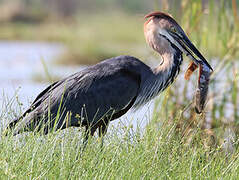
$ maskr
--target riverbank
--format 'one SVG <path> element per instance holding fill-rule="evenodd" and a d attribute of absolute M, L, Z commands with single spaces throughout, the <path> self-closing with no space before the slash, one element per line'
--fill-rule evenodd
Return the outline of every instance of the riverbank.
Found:
<path fill-rule="evenodd" d="M 146 51 L 141 50 L 145 48 L 145 44 L 143 34 L 143 16 L 130 16 L 126 14 L 119 14 L 104 15 L 96 15 L 86 16 L 85 14 L 81 15 L 76 19 L 71 21 L 62 21 L 46 22 L 39 24 L 7 23 L 1 24 L 0 35 L 0 39 L 7 40 L 17 40 L 58 42 L 64 44 L 67 49 L 64 54 L 55 61 L 58 63 L 67 65 L 78 64 L 94 64 L 104 59 L 123 54 L 128 54 L 140 57 L 144 56 Z"/>

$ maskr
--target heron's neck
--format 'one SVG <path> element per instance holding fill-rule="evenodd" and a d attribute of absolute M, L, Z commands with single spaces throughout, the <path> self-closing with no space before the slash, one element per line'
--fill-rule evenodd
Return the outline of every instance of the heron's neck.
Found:
<path fill-rule="evenodd" d="M 182 53 L 178 48 L 174 48 L 176 49 L 171 53 L 167 53 L 161 54 L 163 61 L 160 65 L 153 69 L 152 68 L 152 73 L 141 85 L 141 89 L 135 103 L 135 107 L 138 107 L 146 103 L 152 99 L 165 89 L 174 81 L 178 74 L 180 70 L 180 66 L 182 62 L 183 58 L 182 57 Z"/>
<path fill-rule="evenodd" d="M 160 84 L 160 86 L 158 90 L 161 91 L 168 87 L 174 81 L 178 74 L 180 70 L 180 66 L 182 62 L 183 58 L 182 57 L 182 53 L 179 49 L 175 49 L 172 54 L 167 52 L 161 55 L 162 57 L 163 62 L 160 65 L 153 69 L 153 73 L 155 77 L 155 83 Z"/>

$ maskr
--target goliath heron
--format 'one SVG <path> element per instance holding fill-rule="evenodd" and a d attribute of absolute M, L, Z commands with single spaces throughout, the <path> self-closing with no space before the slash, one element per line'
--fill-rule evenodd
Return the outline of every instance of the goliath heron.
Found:
<path fill-rule="evenodd" d="M 28 110 L 21 116 L 9 123 L 8 128 L 13 129 L 14 135 L 27 130 L 38 130 L 43 129 L 43 133 L 46 134 L 51 130 L 63 129 L 72 126 L 79 127 L 86 126 L 86 135 L 85 140 L 87 140 L 89 135 L 93 135 L 98 128 L 100 137 L 106 133 L 109 122 L 120 117 L 133 107 L 139 107 L 156 96 L 171 84 L 177 76 L 180 70 L 180 66 L 183 60 L 182 54 L 184 53 L 192 59 L 197 64 L 204 63 L 212 70 L 210 66 L 202 55 L 191 42 L 176 21 L 168 14 L 161 12 L 154 12 L 144 16 L 147 20 L 144 24 L 144 33 L 147 43 L 156 51 L 161 55 L 163 62 L 155 68 L 151 68 L 135 57 L 129 56 L 120 56 L 105 60 L 95 65 L 89 67 L 66 78 L 53 83 L 38 95 Z"/>

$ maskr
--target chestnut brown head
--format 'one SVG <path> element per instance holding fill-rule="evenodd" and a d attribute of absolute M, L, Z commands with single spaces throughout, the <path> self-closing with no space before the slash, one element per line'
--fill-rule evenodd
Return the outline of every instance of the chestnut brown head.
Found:
<path fill-rule="evenodd" d="M 183 52 L 193 60 L 196 64 L 200 64 L 204 63 L 205 64 L 212 70 L 213 70 L 207 61 L 192 43 L 187 36 L 183 30 L 180 26 L 174 19 L 171 15 L 162 12 L 156 11 L 146 15 L 144 18 L 148 20 L 144 23 L 144 32 L 146 40 L 150 46 L 161 54 L 165 52 L 169 46 L 173 44 L 175 46 L 180 50 Z"/>

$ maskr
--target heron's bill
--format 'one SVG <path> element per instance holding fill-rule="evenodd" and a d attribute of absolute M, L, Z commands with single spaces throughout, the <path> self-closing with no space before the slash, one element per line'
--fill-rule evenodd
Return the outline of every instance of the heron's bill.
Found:
<path fill-rule="evenodd" d="M 204 64 L 212 71 L 213 71 L 212 67 L 210 65 L 207 61 L 203 56 L 197 49 L 193 44 L 188 38 L 185 34 L 178 35 L 177 33 L 171 32 L 170 33 L 174 38 L 181 46 L 184 50 L 187 56 L 188 56 L 193 60 L 196 65 Z M 197 57 L 199 58 L 196 58 Z"/>

